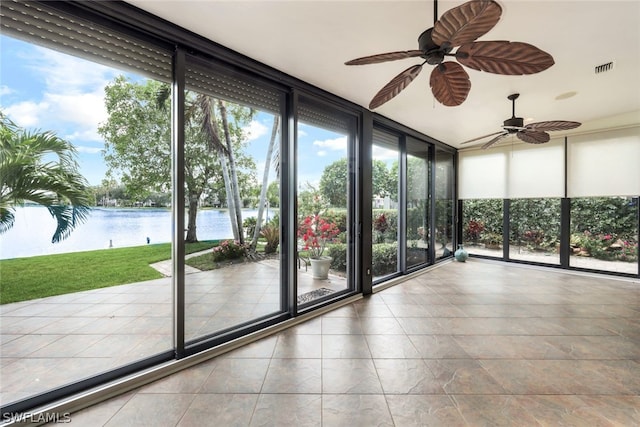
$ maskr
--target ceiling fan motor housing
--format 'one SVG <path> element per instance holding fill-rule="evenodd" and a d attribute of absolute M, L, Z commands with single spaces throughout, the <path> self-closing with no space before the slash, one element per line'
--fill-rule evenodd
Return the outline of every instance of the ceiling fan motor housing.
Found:
<path fill-rule="evenodd" d="M 524 128 L 524 122 L 523 118 L 519 117 L 513 117 L 509 119 L 508 119 L 503 122 L 503 128 L 509 132 L 510 133 L 516 133 Z"/>
<path fill-rule="evenodd" d="M 418 41 L 419 49 L 425 53 L 422 56 L 428 64 L 432 65 L 436 65 L 442 63 L 446 54 L 448 54 L 452 49 L 451 47 L 443 48 L 434 43 L 431 35 L 434 28 L 430 28 L 426 30 L 419 36 Z"/>

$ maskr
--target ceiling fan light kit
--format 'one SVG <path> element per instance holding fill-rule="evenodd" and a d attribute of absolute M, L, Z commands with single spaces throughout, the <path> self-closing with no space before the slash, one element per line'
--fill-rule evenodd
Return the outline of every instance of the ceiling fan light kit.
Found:
<path fill-rule="evenodd" d="M 412 66 L 403 71 L 395 77 L 374 96 L 368 108 L 374 109 L 394 98 L 418 76 L 425 64 L 434 65 L 430 78 L 430 86 L 436 100 L 446 106 L 457 106 L 465 101 L 471 88 L 469 76 L 462 65 L 475 70 L 504 75 L 521 75 L 538 73 L 554 65 L 553 56 L 528 43 L 503 41 L 475 41 L 494 27 L 500 19 L 502 9 L 499 4 L 492 0 L 472 0 L 445 12 L 440 19 L 435 21 L 433 27 L 426 30 L 418 38 L 418 50 L 413 50 L 392 52 L 362 57 L 347 61 L 345 65 L 364 65 L 410 58 L 422 58 L 424 62 Z M 444 60 L 447 57 L 455 58 L 458 62 Z M 434 7 L 437 12 L 437 1 Z M 438 17 L 435 12 L 434 20 Z"/>

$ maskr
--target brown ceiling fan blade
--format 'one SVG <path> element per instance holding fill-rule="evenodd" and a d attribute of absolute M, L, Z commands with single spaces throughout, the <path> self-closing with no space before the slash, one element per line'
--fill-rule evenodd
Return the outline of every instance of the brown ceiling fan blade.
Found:
<path fill-rule="evenodd" d="M 552 66 L 554 61 L 551 55 L 532 45 L 520 42 L 498 41 L 483 41 L 470 43 L 460 46 L 456 53 L 456 57 L 459 62 L 468 67 L 476 70 L 505 75 L 521 75 L 538 73 Z"/>
<path fill-rule="evenodd" d="M 546 121 L 542 122 L 530 123 L 524 127 L 529 130 L 540 131 L 555 131 L 568 130 L 573 129 L 579 127 L 582 123 L 571 121 Z"/>
<path fill-rule="evenodd" d="M 479 37 L 485 34 L 495 26 L 499 20 L 503 9 L 494 1 L 488 0 L 473 0 L 445 12 L 439 20 L 434 24 L 434 28 L 432 34 L 432 39 L 438 46 L 445 47 L 453 47 L 474 41 Z"/>
<path fill-rule="evenodd" d="M 471 83 L 468 75 L 459 63 L 452 62 L 443 62 L 434 68 L 430 77 L 430 84 L 434 97 L 442 104 L 446 106 L 456 106 L 462 104 L 466 99 L 471 87 Z"/>
<path fill-rule="evenodd" d="M 345 65 L 362 65 L 378 63 L 403 59 L 415 57 L 419 57 L 425 53 L 421 50 L 411 50 L 407 51 L 403 51 L 391 52 L 362 57 L 358 58 L 345 62 Z"/>
<path fill-rule="evenodd" d="M 422 69 L 422 65 L 415 65 L 405 70 L 395 77 L 374 96 L 369 105 L 369 109 L 374 109 L 382 105 L 390 100 L 400 93 L 404 89 L 418 76 Z"/>
<path fill-rule="evenodd" d="M 517 137 L 523 141 L 527 143 L 534 144 L 540 144 L 548 142 L 551 139 L 548 133 L 540 131 L 529 131 L 531 130 L 525 130 L 517 132 Z"/>
<path fill-rule="evenodd" d="M 481 149 L 487 149 L 489 148 L 498 142 L 509 134 L 508 132 L 504 132 L 499 135 L 495 137 L 481 147 Z"/>
<path fill-rule="evenodd" d="M 478 137 L 470 140 L 465 141 L 460 143 L 461 145 L 473 142 L 486 138 L 490 136 L 493 136 L 499 134 L 501 134 L 505 131 L 500 131 L 496 132 Z"/>

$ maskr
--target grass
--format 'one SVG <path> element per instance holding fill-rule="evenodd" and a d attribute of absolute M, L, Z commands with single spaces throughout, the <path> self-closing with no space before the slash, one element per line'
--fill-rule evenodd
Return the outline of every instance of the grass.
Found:
<path fill-rule="evenodd" d="M 0 260 L 0 304 L 4 304 L 118 285 L 156 279 L 163 277 L 158 271 L 152 268 L 150 264 L 171 258 L 171 243 L 120 248 L 32 257 Z M 218 241 L 205 241 L 185 245 L 185 253 L 192 253 L 207 249 L 216 245 Z"/>

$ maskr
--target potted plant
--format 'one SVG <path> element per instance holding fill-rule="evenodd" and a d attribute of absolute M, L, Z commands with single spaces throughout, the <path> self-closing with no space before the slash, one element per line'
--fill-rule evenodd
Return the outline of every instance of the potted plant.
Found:
<path fill-rule="evenodd" d="M 336 224 L 323 218 L 318 215 L 311 215 L 305 217 L 299 225 L 298 232 L 298 236 L 302 241 L 302 249 L 306 251 L 312 268 L 313 277 L 317 279 L 327 279 L 328 273 L 332 258 L 323 254 L 327 244 L 334 241 L 340 232 Z"/>

